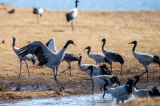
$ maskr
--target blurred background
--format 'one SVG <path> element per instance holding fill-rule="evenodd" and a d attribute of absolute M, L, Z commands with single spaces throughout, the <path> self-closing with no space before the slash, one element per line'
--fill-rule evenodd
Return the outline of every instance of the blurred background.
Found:
<path fill-rule="evenodd" d="M 79 6 L 79 10 L 159 10 L 160 8 L 160 0 L 80 0 Z M 45 9 L 62 10 L 68 10 L 74 7 L 75 5 L 75 0 L 0 0 L 0 3 L 3 3 L 8 4 L 12 6 L 27 7 L 31 8 L 34 7 L 40 7 Z"/>

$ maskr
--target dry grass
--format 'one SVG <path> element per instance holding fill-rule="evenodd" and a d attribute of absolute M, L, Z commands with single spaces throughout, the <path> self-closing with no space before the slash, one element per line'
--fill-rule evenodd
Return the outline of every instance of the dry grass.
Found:
<path fill-rule="evenodd" d="M 159 40 L 160 32 L 160 11 L 79 11 L 79 18 L 74 21 L 75 29 L 73 32 L 71 29 L 70 23 L 66 23 L 65 16 L 66 11 L 45 10 L 39 24 L 37 24 L 36 16 L 32 14 L 32 8 L 27 8 L 12 7 L 5 5 L 0 5 L 0 45 L 0 82 L 1 86 L 17 86 L 18 81 L 22 83 L 22 87 L 27 86 L 38 86 L 37 88 L 42 85 L 45 86 L 50 86 L 55 85 L 53 90 L 57 90 L 57 86 L 53 80 L 53 73 L 50 69 L 46 67 L 42 67 L 34 66 L 28 61 L 31 75 L 29 78 L 25 64 L 23 64 L 22 75 L 22 79 L 20 80 L 18 79 L 19 67 L 19 60 L 15 54 L 12 49 L 12 42 L 11 38 L 12 36 L 16 37 L 16 47 L 22 47 L 26 45 L 30 42 L 37 41 L 39 40 L 45 43 L 50 39 L 54 37 L 58 52 L 63 47 L 67 40 L 71 39 L 79 46 L 75 47 L 71 45 L 67 48 L 66 52 L 71 52 L 78 55 L 79 53 L 83 53 L 82 63 L 90 64 L 95 62 L 89 58 L 86 53 L 87 52 L 82 50 L 87 46 L 92 46 L 91 52 L 97 52 L 102 53 L 101 47 L 102 45 L 101 38 L 106 38 L 107 42 L 105 48 L 110 50 L 114 50 L 123 56 L 125 62 L 123 67 L 123 71 L 124 75 L 121 81 L 123 85 L 126 81 L 126 79 L 134 75 L 139 74 L 145 71 L 144 67 L 134 58 L 132 52 L 131 52 L 133 45 L 128 45 L 128 43 L 134 40 L 138 40 L 138 45 L 135 51 L 143 52 L 151 54 L 160 56 L 160 38 Z M 61 72 L 67 67 L 67 63 L 63 62 L 59 67 L 58 78 L 65 88 L 69 89 L 78 88 L 91 90 L 87 85 L 91 82 L 82 80 L 88 77 L 82 72 L 79 69 L 76 62 L 72 64 L 73 69 L 72 73 L 73 77 L 69 77 L 69 71 L 63 74 Z M 146 82 L 146 76 L 144 75 L 141 80 L 139 84 L 140 88 L 148 88 L 154 86 L 160 86 L 160 78 L 159 80 L 160 73 L 158 65 L 154 65 L 149 66 L 149 83 L 143 83 Z M 120 64 L 114 62 L 113 67 L 113 71 L 114 75 L 119 75 L 120 69 Z M 15 14 L 8 14 L 7 11 L 13 8 L 15 8 Z M 1 42 L 5 39 L 5 44 Z M 49 87 L 48 89 L 53 88 Z"/>

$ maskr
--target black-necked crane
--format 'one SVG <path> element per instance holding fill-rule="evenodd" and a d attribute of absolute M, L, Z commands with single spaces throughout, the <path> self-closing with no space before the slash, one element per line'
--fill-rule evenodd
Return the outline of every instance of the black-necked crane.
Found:
<path fill-rule="evenodd" d="M 84 72 L 91 77 L 91 69 L 86 69 L 90 66 L 94 67 L 93 68 L 92 74 L 93 76 L 100 75 L 111 75 L 110 71 L 108 69 L 105 64 L 101 66 L 99 66 L 92 64 L 81 64 L 82 56 L 81 52 L 79 55 L 79 58 L 78 65 L 82 72 L 83 71 Z M 93 95 L 94 87 L 94 83 L 92 79 L 92 93 Z"/>
<path fill-rule="evenodd" d="M 37 14 L 37 23 L 39 23 L 39 17 L 42 17 L 43 11 L 44 11 L 43 8 L 33 8 L 33 14 Z"/>
<path fill-rule="evenodd" d="M 65 61 L 67 62 L 69 67 L 62 72 L 63 73 L 68 70 L 70 70 L 70 77 L 71 75 L 71 62 L 78 61 L 79 59 L 80 58 L 76 55 L 72 53 L 65 53 L 64 57 L 62 62 Z M 46 44 L 46 45 L 53 53 L 57 53 L 57 50 L 55 44 L 55 40 L 54 39 L 50 39 Z"/>
<path fill-rule="evenodd" d="M 87 55 L 96 62 L 96 65 L 99 64 L 101 65 L 101 63 L 109 63 L 110 64 L 108 60 L 104 55 L 105 54 L 97 53 L 90 53 L 91 49 L 91 48 L 92 47 L 88 46 L 83 50 L 88 49 Z"/>
<path fill-rule="evenodd" d="M 59 87 L 62 92 L 63 90 L 63 94 L 65 92 L 64 88 L 58 80 L 57 78 L 57 74 L 59 67 L 59 66 L 62 61 L 64 57 L 65 51 L 69 44 L 73 44 L 75 47 L 76 45 L 72 40 L 68 40 L 64 47 L 56 54 L 55 54 L 44 44 L 40 41 L 36 41 L 20 49 L 20 53 L 21 51 L 20 55 L 23 57 L 27 54 L 29 53 L 34 54 L 35 54 L 35 55 L 37 58 L 39 62 L 38 66 L 39 65 L 42 66 L 44 65 L 50 68 L 51 68 L 54 73 L 54 78 Z"/>
<path fill-rule="evenodd" d="M 80 58 L 76 55 L 72 53 L 65 53 L 65 55 L 63 61 L 66 61 L 67 62 L 69 67 L 62 72 L 63 74 L 66 70 L 70 70 L 70 76 L 72 76 L 71 73 L 71 62 L 78 61 L 79 59 Z"/>
<path fill-rule="evenodd" d="M 136 53 L 135 49 L 137 45 L 137 41 L 133 41 L 130 43 L 128 44 L 134 44 L 132 51 L 132 52 L 134 56 L 139 62 L 140 63 L 145 67 L 146 71 L 145 73 L 147 73 L 147 83 L 148 81 L 148 70 L 147 66 L 151 64 L 151 63 L 155 63 L 159 64 L 160 67 L 160 61 L 158 56 L 154 56 L 149 54 L 137 52 Z"/>
<path fill-rule="evenodd" d="M 132 88 L 133 80 L 132 79 L 128 79 L 128 80 L 125 85 L 114 88 L 107 89 L 106 92 L 106 93 L 110 93 L 112 96 L 112 97 L 116 99 L 116 102 L 118 105 L 121 100 L 123 104 L 124 102 L 124 101 L 129 99 L 131 97 L 132 93 Z"/>
<path fill-rule="evenodd" d="M 72 30 L 74 30 L 73 21 L 73 19 L 78 18 L 78 4 L 79 0 L 76 0 L 75 3 L 75 8 L 71 10 L 67 13 L 66 14 L 66 18 L 67 22 L 71 21 Z"/>
<path fill-rule="evenodd" d="M 103 99 L 105 95 L 105 91 L 108 89 L 107 86 L 112 86 L 116 84 L 117 83 L 118 83 L 120 87 L 120 82 L 117 76 L 109 75 L 104 75 L 100 74 L 102 75 L 93 76 L 93 72 L 94 68 L 92 65 L 90 66 L 85 70 L 89 70 L 90 68 L 91 72 L 90 74 L 92 75 L 90 75 L 93 81 L 97 83 L 102 89 L 103 87 L 104 92 L 103 97 Z M 98 69 L 97 71 L 99 71 Z"/>
<path fill-rule="evenodd" d="M 26 61 L 26 60 L 31 61 L 32 61 L 33 64 L 35 64 L 35 60 L 36 62 L 34 55 L 30 54 L 30 53 L 26 55 L 23 57 L 19 55 L 20 53 L 20 52 L 19 48 L 16 48 L 15 45 L 16 38 L 14 37 L 12 37 L 13 41 L 13 42 L 12 46 L 14 51 L 19 58 L 20 62 L 20 67 L 19 78 L 21 75 L 22 62 L 23 60 L 26 64 L 26 65 L 28 72 L 29 77 L 30 75 L 30 74 L 27 62 Z"/>
<path fill-rule="evenodd" d="M 111 73 L 112 71 L 112 62 L 119 62 L 121 65 L 121 72 L 120 73 L 122 77 L 122 66 L 124 63 L 124 61 L 121 55 L 116 52 L 108 50 L 107 51 L 104 47 L 106 42 L 106 39 L 102 39 L 103 45 L 102 46 L 102 50 L 104 54 L 108 60 L 111 65 Z"/>
<path fill-rule="evenodd" d="M 132 94 L 137 98 L 144 98 L 153 97 L 160 96 L 160 93 L 158 89 L 156 88 L 158 87 L 155 87 L 151 89 L 144 89 L 138 90 L 136 87 L 136 85 L 140 79 L 140 77 L 141 76 L 137 75 L 133 78 L 135 78 L 135 80 L 132 86 Z"/>

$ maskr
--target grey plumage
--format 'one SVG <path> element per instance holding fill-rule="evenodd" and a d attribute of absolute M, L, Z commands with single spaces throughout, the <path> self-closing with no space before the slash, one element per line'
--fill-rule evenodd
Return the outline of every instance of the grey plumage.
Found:
<path fill-rule="evenodd" d="M 67 62 L 69 67 L 62 72 L 63 73 L 68 70 L 70 70 L 70 77 L 71 75 L 71 62 L 78 61 L 79 59 L 80 58 L 76 55 L 71 53 L 65 53 L 64 57 L 62 62 L 65 61 Z M 46 45 L 53 53 L 57 53 L 57 52 L 55 44 L 55 40 L 54 39 L 50 39 L 46 44 Z"/>
<path fill-rule="evenodd" d="M 160 61 L 158 56 L 154 56 L 149 54 L 137 52 L 136 53 L 135 49 L 137 45 L 137 41 L 133 41 L 130 43 L 128 44 L 134 44 L 132 51 L 132 52 L 134 56 L 139 62 L 140 63 L 145 67 L 146 71 L 145 73 L 147 73 L 147 83 L 148 81 L 148 70 L 147 66 L 151 64 L 151 63 L 155 63 L 159 64 L 160 67 Z"/>
<path fill-rule="evenodd" d="M 140 79 L 140 77 L 141 76 L 137 75 L 133 78 L 135 78 L 135 80 L 132 86 L 132 91 L 133 95 L 137 98 L 144 98 L 153 97 L 160 96 L 160 91 L 156 88 L 158 87 L 155 87 L 151 89 L 144 89 L 138 90 L 136 87 L 136 85 Z"/>
<path fill-rule="evenodd" d="M 97 53 L 90 53 L 91 49 L 91 48 L 92 47 L 88 46 L 83 50 L 88 49 L 87 55 L 97 63 L 95 64 L 108 63 L 110 64 L 108 60 L 104 55 L 105 54 Z"/>
<path fill-rule="evenodd" d="M 91 65 L 85 70 L 91 70 L 90 74 L 92 75 L 90 75 L 93 81 L 97 83 L 100 87 L 104 89 L 103 99 L 105 95 L 105 91 L 107 90 L 107 86 L 112 86 L 117 83 L 119 84 L 120 87 L 120 82 L 117 76 L 109 75 L 103 75 L 102 73 L 98 75 L 94 76 L 93 73 L 93 71 L 98 71 L 105 69 L 105 67 L 104 66 L 100 67 L 98 67 L 100 68 L 96 70 L 93 68 L 95 67 Z M 93 82 L 92 83 L 93 85 Z"/>
<path fill-rule="evenodd" d="M 22 62 L 23 60 L 25 62 L 27 67 L 28 72 L 29 76 L 30 74 L 27 62 L 26 61 L 26 60 L 31 61 L 32 61 L 32 62 L 34 65 L 36 61 L 34 55 L 33 55 L 29 53 L 27 54 L 23 57 L 19 55 L 20 53 L 20 49 L 15 47 L 15 43 L 16 39 L 17 38 L 13 37 L 12 36 L 13 42 L 12 46 L 14 51 L 19 58 L 20 60 L 20 67 L 19 78 L 21 76 L 21 72 Z"/>
<path fill-rule="evenodd" d="M 79 0 L 76 0 L 75 3 L 75 8 L 70 11 L 67 13 L 66 12 L 66 16 L 65 14 L 67 22 L 71 21 L 72 30 L 74 30 L 73 22 L 73 18 L 74 19 L 78 17 L 78 4 Z"/>
<path fill-rule="evenodd" d="M 57 73 L 59 68 L 59 64 L 62 62 L 64 55 L 66 49 L 69 44 L 72 44 L 76 46 L 76 45 L 72 40 L 68 40 L 64 47 L 61 50 L 61 51 L 56 54 L 55 54 L 45 45 L 40 41 L 36 41 L 20 49 L 21 54 L 20 52 L 20 54 L 22 57 L 29 53 L 34 54 L 35 54 L 35 55 L 37 58 L 39 62 L 39 65 L 43 66 L 44 65 L 50 68 L 51 68 L 54 73 L 54 78 L 59 87 L 61 91 L 65 92 L 64 88 L 61 84 L 57 79 L 56 76 L 57 78 Z"/>
<path fill-rule="evenodd" d="M 111 73 L 112 71 L 112 62 L 119 62 L 121 65 L 121 72 L 120 73 L 122 77 L 122 66 L 124 63 L 124 61 L 121 55 L 113 51 L 108 50 L 104 49 L 104 46 L 106 42 L 106 39 L 102 39 L 103 45 L 102 46 L 102 50 L 104 54 L 108 60 L 111 66 Z"/>
<path fill-rule="evenodd" d="M 71 73 L 71 62 L 78 61 L 79 59 L 80 58 L 76 55 L 71 53 L 65 53 L 63 60 L 64 61 L 66 61 L 67 62 L 69 67 L 62 72 L 63 74 L 66 70 L 70 70 L 70 76 L 72 76 Z"/>

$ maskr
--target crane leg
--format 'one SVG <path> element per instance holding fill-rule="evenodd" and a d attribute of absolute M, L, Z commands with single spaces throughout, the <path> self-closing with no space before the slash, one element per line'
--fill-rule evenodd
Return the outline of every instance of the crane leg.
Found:
<path fill-rule="evenodd" d="M 30 74 L 27 62 L 26 63 L 26 59 L 25 61 L 28 72 L 28 76 L 30 76 Z"/>
<path fill-rule="evenodd" d="M 20 67 L 19 78 L 21 78 L 21 70 L 22 64 L 22 60 L 20 60 Z"/>
<path fill-rule="evenodd" d="M 94 81 L 92 79 L 92 96 L 94 93 Z"/>
<path fill-rule="evenodd" d="M 72 30 L 74 30 L 73 21 L 72 19 L 71 22 Z"/>
<path fill-rule="evenodd" d="M 71 65 L 72 64 L 68 63 L 69 67 L 62 72 L 63 73 L 68 70 L 70 70 L 70 76 L 72 76 L 71 73 Z"/>
<path fill-rule="evenodd" d="M 111 70 L 111 75 L 112 73 L 112 64 L 110 64 Z"/>
<path fill-rule="evenodd" d="M 148 68 L 146 67 L 147 79 L 147 83 L 148 81 Z"/>
<path fill-rule="evenodd" d="M 69 64 L 70 76 L 72 76 L 71 73 L 71 63 L 69 63 Z"/>
<path fill-rule="evenodd" d="M 60 89 L 64 94 L 65 92 L 64 88 L 58 80 L 57 79 L 55 74 L 54 77 L 54 78 Z"/>
<path fill-rule="evenodd" d="M 120 73 L 122 79 L 122 63 L 121 65 L 121 72 Z"/>
<path fill-rule="evenodd" d="M 39 14 L 37 14 L 37 25 L 39 22 Z"/>

